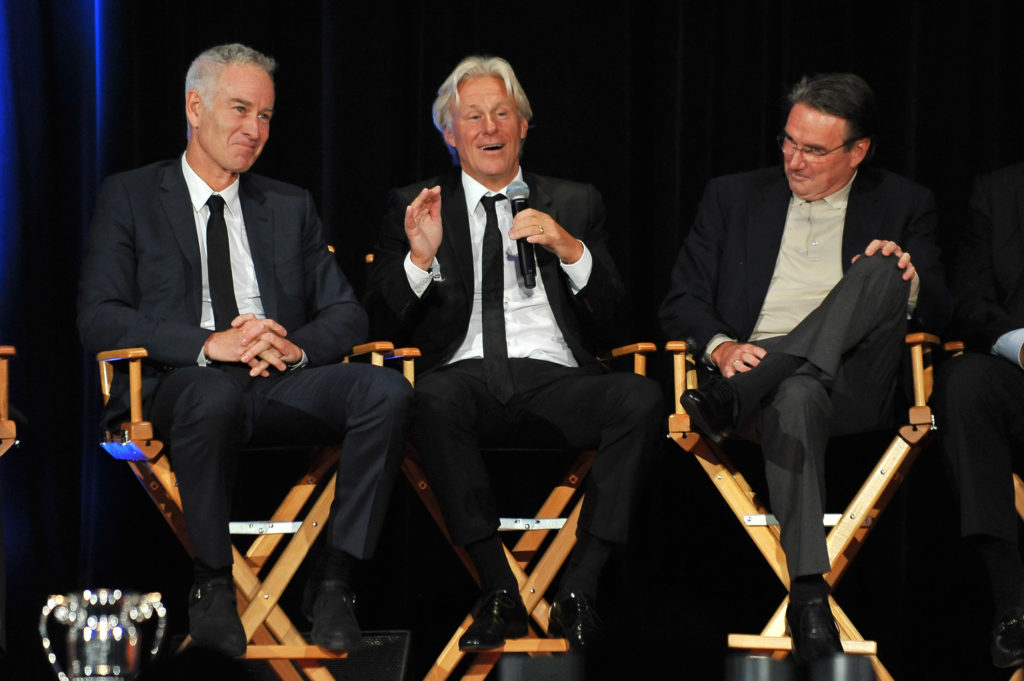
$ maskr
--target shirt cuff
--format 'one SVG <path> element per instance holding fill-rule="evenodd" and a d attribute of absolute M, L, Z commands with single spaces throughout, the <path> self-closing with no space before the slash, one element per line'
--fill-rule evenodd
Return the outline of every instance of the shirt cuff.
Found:
<path fill-rule="evenodd" d="M 1006 359 L 1018 367 L 1024 368 L 1021 364 L 1020 359 L 1021 348 L 1024 347 L 1024 328 L 1010 331 L 1000 336 L 995 342 L 992 347 L 991 352 Z"/>
<path fill-rule="evenodd" d="M 304 367 L 309 364 L 308 358 L 304 350 L 302 350 L 302 355 L 300 359 L 296 362 L 292 364 L 287 366 L 288 370 L 290 371 Z"/>
<path fill-rule="evenodd" d="M 725 342 L 734 342 L 737 340 L 721 333 L 714 335 L 709 341 L 705 349 L 703 357 L 704 360 L 707 365 L 713 368 L 717 368 L 711 357 L 712 352 Z"/>
<path fill-rule="evenodd" d="M 593 266 L 593 257 L 591 253 L 584 243 L 581 240 L 580 243 L 583 247 L 583 254 L 576 262 L 569 264 L 560 261 L 561 267 L 569 277 L 570 289 L 574 295 L 586 287 L 592 272 Z"/>
<path fill-rule="evenodd" d="M 908 296 L 907 315 L 909 320 L 912 317 L 913 313 L 916 308 L 919 298 L 921 284 L 920 283 L 920 277 L 915 272 L 915 274 L 911 281 L 909 297 Z"/>
<path fill-rule="evenodd" d="M 412 262 L 411 257 L 411 252 L 409 252 L 404 261 L 404 267 L 408 282 L 412 290 L 417 297 L 421 297 L 429 286 L 432 280 L 440 278 L 440 267 L 435 257 L 431 264 L 431 267 L 426 271 L 421 269 Z"/>

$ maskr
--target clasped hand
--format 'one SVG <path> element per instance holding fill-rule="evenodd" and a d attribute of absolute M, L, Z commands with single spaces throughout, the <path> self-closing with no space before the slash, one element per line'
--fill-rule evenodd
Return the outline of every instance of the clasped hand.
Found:
<path fill-rule="evenodd" d="M 269 376 L 268 368 L 272 366 L 281 371 L 287 370 L 288 365 L 299 361 L 302 357 L 302 350 L 286 338 L 287 330 L 273 319 L 259 319 L 254 314 L 248 313 L 237 317 L 232 321 L 231 328 L 211 334 L 204 345 L 204 354 L 211 360 L 222 362 L 240 362 L 250 365 L 250 376 Z"/>

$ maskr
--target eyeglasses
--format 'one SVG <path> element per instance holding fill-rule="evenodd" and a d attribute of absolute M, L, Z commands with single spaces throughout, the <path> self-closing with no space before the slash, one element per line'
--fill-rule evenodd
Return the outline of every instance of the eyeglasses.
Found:
<path fill-rule="evenodd" d="M 803 145 L 799 145 L 787 134 L 783 132 L 776 136 L 777 143 L 784 154 L 802 153 L 806 161 L 813 163 L 823 161 L 826 156 L 838 150 L 849 146 L 850 142 L 845 142 L 831 149 L 825 149 L 821 147 L 811 145 L 807 146 Z"/>

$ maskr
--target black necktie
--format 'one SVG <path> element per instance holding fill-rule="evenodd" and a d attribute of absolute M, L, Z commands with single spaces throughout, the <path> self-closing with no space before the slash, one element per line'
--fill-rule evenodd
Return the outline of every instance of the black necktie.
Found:
<path fill-rule="evenodd" d="M 206 234 L 208 279 L 216 332 L 230 328 L 233 319 L 239 315 L 234 292 L 231 268 L 231 258 L 226 225 L 223 214 L 225 202 L 219 195 L 211 195 L 207 202 L 210 212 Z"/>
<path fill-rule="evenodd" d="M 513 394 L 513 388 L 507 352 L 504 318 L 504 251 L 495 208 L 496 201 L 507 198 L 501 194 L 480 199 L 486 211 L 486 223 L 482 251 L 482 301 L 483 365 L 485 382 L 490 392 L 503 404 L 508 403 Z"/>

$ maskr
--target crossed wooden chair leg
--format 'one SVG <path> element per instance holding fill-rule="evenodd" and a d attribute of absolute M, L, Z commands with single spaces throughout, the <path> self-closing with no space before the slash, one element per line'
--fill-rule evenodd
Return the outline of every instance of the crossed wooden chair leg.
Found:
<path fill-rule="evenodd" d="M 569 650 L 568 642 L 563 638 L 546 638 L 550 606 L 544 595 L 575 545 L 578 519 L 583 499 L 578 493 L 595 457 L 593 451 L 582 453 L 558 485 L 552 490 L 534 518 L 502 519 L 502 530 L 523 531 L 512 548 L 505 547 L 506 556 L 519 585 L 520 594 L 532 621 L 529 634 L 524 638 L 509 640 L 501 647 L 491 651 L 474 653 L 462 680 L 482 680 L 494 669 L 502 654 L 511 652 L 532 654 L 563 653 Z M 465 550 L 452 542 L 444 523 L 438 503 L 414 453 L 411 449 L 403 463 L 403 470 L 437 524 L 472 576 L 479 583 L 477 571 Z M 464 618 L 425 677 L 426 681 L 439 681 L 449 678 L 466 654 L 458 648 L 459 639 L 474 621 L 471 614 Z M 561 517 L 576 496 L 580 497 L 567 517 Z M 548 541 L 550 533 L 557 530 L 555 536 Z"/>
<path fill-rule="evenodd" d="M 326 523 L 334 493 L 336 475 L 333 471 L 340 453 L 340 446 L 322 448 L 306 472 L 291 489 L 268 521 L 255 523 L 231 523 L 233 529 L 258 534 L 244 554 L 234 547 L 232 570 L 243 628 L 250 643 L 242 659 L 265 659 L 282 681 L 333 681 L 334 677 L 323 665 L 323 660 L 343 658 L 348 654 L 328 651 L 307 643 L 277 602 Z M 130 460 L 129 464 L 172 529 L 191 555 L 191 550 L 175 478 L 164 456 L 153 460 Z M 276 554 L 276 560 L 261 580 L 260 575 Z M 293 534 L 282 548 L 281 543 L 287 533 Z M 302 511 L 309 507 L 303 520 L 298 520 Z M 319 494 L 312 498 L 326 477 Z"/>
<path fill-rule="evenodd" d="M 834 588 L 849 567 L 920 452 L 927 443 L 934 428 L 931 411 L 926 402 L 931 390 L 931 371 L 925 364 L 925 344 L 938 344 L 938 338 L 925 334 L 913 334 L 907 337 L 915 376 L 915 405 L 910 408 L 906 425 L 902 426 L 853 499 L 841 515 L 825 519 L 832 527 L 828 534 L 827 543 L 831 569 L 825 576 L 830 589 Z M 688 348 L 684 342 L 668 343 L 667 350 L 674 352 L 677 412 L 669 417 L 669 435 L 681 448 L 693 454 L 783 585 L 789 590 L 788 572 L 779 529 L 761 499 L 721 448 L 715 443 L 691 430 L 689 417 L 678 405 L 683 390 L 696 387 L 692 357 L 687 357 Z M 777 658 L 785 657 L 792 651 L 792 640 L 786 633 L 785 613 L 789 602 L 785 598 L 762 631 L 755 635 L 729 634 L 728 643 L 731 648 L 753 650 Z M 876 677 L 881 681 L 892 681 L 892 677 L 877 656 L 877 644 L 864 638 L 832 596 L 829 600 L 845 653 L 869 655 Z"/>

